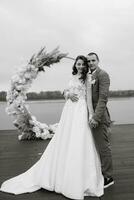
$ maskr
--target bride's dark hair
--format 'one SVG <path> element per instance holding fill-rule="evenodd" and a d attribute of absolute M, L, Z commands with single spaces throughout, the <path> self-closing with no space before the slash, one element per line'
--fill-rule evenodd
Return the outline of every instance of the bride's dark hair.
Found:
<path fill-rule="evenodd" d="M 89 69 L 86 57 L 82 55 L 80 55 L 76 57 L 74 64 L 72 68 L 73 71 L 72 72 L 73 75 L 75 75 L 79 72 L 78 71 L 76 67 L 76 64 L 79 59 L 83 61 L 84 62 L 84 66 L 85 66 L 82 70 L 82 71 L 81 75 L 79 79 L 81 79 L 83 83 L 85 83 L 86 77 L 89 70 Z"/>

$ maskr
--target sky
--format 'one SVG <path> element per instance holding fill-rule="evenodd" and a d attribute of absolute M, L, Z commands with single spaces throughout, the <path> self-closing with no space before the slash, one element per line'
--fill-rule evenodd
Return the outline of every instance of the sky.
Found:
<path fill-rule="evenodd" d="M 0 0 L 0 82 L 0 91 L 7 91 L 10 87 L 10 79 L 15 74 L 17 69 L 28 62 L 31 56 L 39 51 L 41 47 L 45 46 L 48 52 L 59 46 L 61 52 L 68 53 L 68 56 L 75 58 L 79 55 L 86 55 L 90 52 L 95 52 L 99 55 L 100 61 L 99 66 L 109 73 L 111 81 L 110 90 L 121 90 L 134 89 L 134 21 L 134 0 L 63 0 Z M 29 91 L 37 91 L 35 92 L 50 90 L 64 90 L 67 86 L 72 71 L 73 61 L 74 60 L 64 59 L 58 64 L 54 64 L 51 68 L 47 68 L 45 73 L 40 73 L 36 80 L 33 83 Z"/>

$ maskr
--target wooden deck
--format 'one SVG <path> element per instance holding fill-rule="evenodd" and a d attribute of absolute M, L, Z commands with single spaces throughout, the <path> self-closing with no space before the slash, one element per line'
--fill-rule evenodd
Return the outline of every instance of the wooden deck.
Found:
<path fill-rule="evenodd" d="M 105 193 L 101 200 L 134 200 L 134 125 L 117 125 L 112 127 L 112 150 L 113 154 L 114 174 L 115 184 L 109 188 L 105 189 Z M 49 142 L 49 140 L 45 141 L 40 140 L 38 141 L 18 141 L 17 136 L 17 131 L 0 131 L 0 184 L 5 180 L 17 175 L 25 171 L 37 161 Z M 0 200 L 45 200 L 64 200 L 68 199 L 59 194 L 42 189 L 38 191 L 30 194 L 26 194 L 18 195 L 17 196 L 0 192 Z M 85 197 L 85 200 L 97 200 L 98 198 Z"/>

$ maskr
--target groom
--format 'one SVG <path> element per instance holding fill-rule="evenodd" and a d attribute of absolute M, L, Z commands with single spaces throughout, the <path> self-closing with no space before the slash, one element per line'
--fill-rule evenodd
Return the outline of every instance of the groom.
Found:
<path fill-rule="evenodd" d="M 112 177 L 113 168 L 112 163 L 112 158 L 110 144 L 110 122 L 111 124 L 110 116 L 108 110 L 106 106 L 108 99 L 109 88 L 110 84 L 110 80 L 108 75 L 104 70 L 100 69 L 98 65 L 99 63 L 99 58 L 97 54 L 92 52 L 87 55 L 87 60 L 90 71 L 92 75 L 92 83 L 93 81 L 92 88 L 92 101 L 94 112 L 94 113 L 91 119 L 89 119 L 89 123 L 92 130 L 95 141 L 98 151 L 100 155 L 102 170 L 102 171 L 104 178 L 104 188 L 106 188 L 115 183 Z M 78 100 L 78 98 L 76 94 L 70 94 L 68 98 L 69 98 L 74 102 Z M 88 103 L 89 103 L 88 99 L 90 94 L 89 93 L 89 84 L 87 79 L 87 106 L 89 106 Z"/>
<path fill-rule="evenodd" d="M 92 100 L 94 112 L 93 116 L 89 121 L 90 127 L 92 128 L 94 139 L 100 155 L 101 163 L 102 167 L 102 171 L 104 178 L 104 188 L 106 188 L 115 183 L 114 182 L 112 175 L 113 172 L 112 159 L 110 144 L 110 124 L 111 122 L 109 113 L 106 104 L 107 106 L 108 97 L 110 82 L 109 76 L 104 70 L 100 69 L 98 65 L 99 63 L 99 58 L 97 54 L 93 52 L 92 52 L 87 55 L 87 59 L 88 65 L 92 75 L 92 83 L 93 81 L 92 88 Z M 88 97 L 89 89 L 88 91 L 89 84 L 87 80 L 87 82 L 87 106 L 88 104 Z"/>

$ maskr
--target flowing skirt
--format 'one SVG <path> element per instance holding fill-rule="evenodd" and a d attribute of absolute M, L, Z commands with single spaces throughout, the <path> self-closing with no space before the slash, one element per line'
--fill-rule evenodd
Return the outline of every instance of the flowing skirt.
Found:
<path fill-rule="evenodd" d="M 104 182 L 102 174 L 101 169 L 100 159 L 96 149 L 92 133 L 89 127 L 87 117 L 87 107 L 85 98 L 81 98 L 76 102 L 72 102 L 71 100 L 67 100 L 64 106 L 59 124 L 56 132 L 41 157 L 30 169 L 23 173 L 4 182 L 1 187 L 0 191 L 16 194 L 28 193 L 33 192 L 42 188 L 60 193 L 69 198 L 74 199 L 84 199 L 84 196 L 99 196 L 103 195 L 103 188 Z"/>

